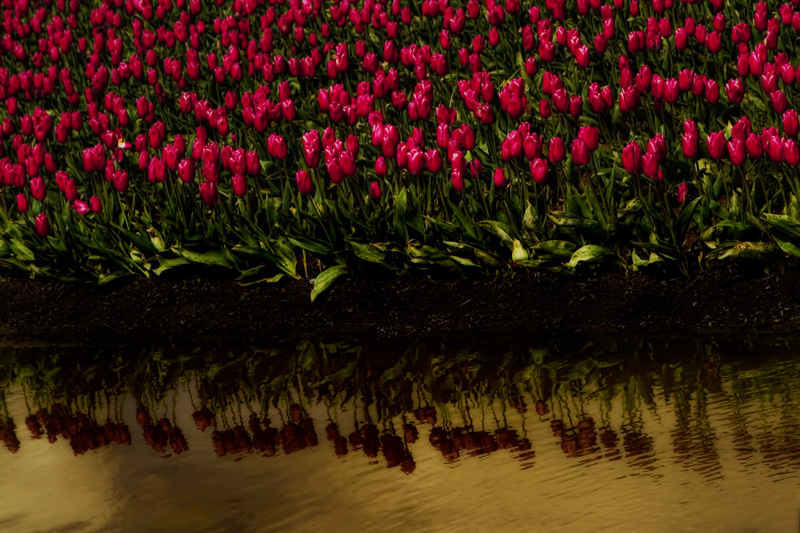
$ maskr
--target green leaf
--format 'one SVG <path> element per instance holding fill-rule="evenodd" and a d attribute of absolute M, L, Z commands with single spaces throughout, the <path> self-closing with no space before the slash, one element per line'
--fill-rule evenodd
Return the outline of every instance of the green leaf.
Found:
<path fill-rule="evenodd" d="M 159 264 L 158 268 L 153 269 L 153 273 L 160 276 L 164 272 L 170 269 L 175 267 L 184 265 L 191 264 L 191 261 L 183 257 L 173 258 L 164 258 L 159 256 L 157 257 Z"/>
<path fill-rule="evenodd" d="M 361 259 L 369 262 L 381 264 L 385 266 L 389 266 L 385 262 L 386 254 L 373 245 L 371 244 L 367 244 L 350 240 L 349 243 L 352 246 L 354 254 Z"/>
<path fill-rule="evenodd" d="M 486 220 L 478 222 L 478 226 L 488 231 L 499 238 L 502 242 L 513 249 L 514 241 L 510 235 L 513 231 L 509 226 L 500 222 L 492 220 Z"/>
<path fill-rule="evenodd" d="M 289 242 L 295 247 L 306 250 L 312 253 L 320 255 L 328 255 L 332 251 L 330 247 L 320 240 L 309 237 L 288 237 Z"/>
<path fill-rule="evenodd" d="M 786 253 L 791 255 L 795 257 L 800 257 L 800 249 L 794 244 L 789 241 L 783 240 L 773 235 L 773 238 L 779 247 Z"/>
<path fill-rule="evenodd" d="M 580 248 L 573 253 L 570 260 L 566 266 L 570 268 L 575 268 L 579 263 L 595 264 L 593 263 L 613 262 L 617 260 L 616 256 L 612 250 L 599 245 L 589 244 Z"/>
<path fill-rule="evenodd" d="M 193 262 L 213 266 L 221 266 L 227 268 L 232 268 L 233 266 L 221 250 L 214 250 L 203 252 L 196 252 L 177 246 L 172 248 L 173 252 Z"/>
<path fill-rule="evenodd" d="M 24 243 L 21 240 L 14 238 L 11 239 L 10 247 L 14 254 L 21 260 L 29 262 L 33 262 L 36 258 L 35 253 Z"/>
<path fill-rule="evenodd" d="M 347 267 L 340 265 L 336 265 L 325 270 L 319 274 L 315 280 L 313 288 L 311 292 L 311 301 L 313 302 L 321 294 L 325 291 L 340 277 L 348 273 Z"/>
<path fill-rule="evenodd" d="M 578 247 L 577 245 L 571 242 L 562 240 L 551 240 L 547 241 L 544 241 L 534 246 L 534 250 L 548 254 L 554 255 L 565 259 L 570 258 Z"/>

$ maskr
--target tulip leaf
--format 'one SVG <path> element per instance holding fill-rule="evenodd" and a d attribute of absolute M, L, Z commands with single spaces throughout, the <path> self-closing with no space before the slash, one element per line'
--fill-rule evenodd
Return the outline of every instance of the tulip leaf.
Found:
<path fill-rule="evenodd" d="M 227 259 L 221 250 L 214 250 L 203 252 L 196 252 L 177 246 L 172 248 L 173 252 L 183 257 L 192 262 L 202 264 L 213 266 L 219 266 L 227 268 L 232 268 L 233 266 L 231 262 Z"/>
<path fill-rule="evenodd" d="M 541 251 L 542 252 L 566 259 L 571 258 L 573 254 L 578 247 L 572 242 L 560 240 L 550 240 L 548 241 L 544 241 L 534 246 L 534 249 L 537 253 Z"/>
<path fill-rule="evenodd" d="M 172 258 L 168 258 L 158 257 L 159 265 L 157 268 L 153 269 L 153 273 L 159 276 L 164 272 L 172 268 L 179 266 L 191 264 L 191 262 L 189 259 L 182 257 Z"/>
<path fill-rule="evenodd" d="M 734 245 L 727 247 L 716 254 L 716 258 L 722 260 L 729 259 L 750 262 L 767 262 L 775 258 L 778 252 L 779 248 L 772 244 L 760 242 L 751 242 L 740 242 Z"/>
<path fill-rule="evenodd" d="M 513 231 L 509 226 L 498 221 L 490 220 L 486 220 L 478 222 L 478 226 L 488 231 L 498 237 L 502 242 L 512 248 L 514 240 L 510 235 Z"/>
<path fill-rule="evenodd" d="M 311 237 L 288 237 L 289 242 L 295 247 L 320 255 L 327 255 L 331 253 L 332 249 L 322 241 Z"/>
<path fill-rule="evenodd" d="M 35 253 L 24 243 L 21 240 L 14 238 L 11 239 L 10 247 L 12 251 L 19 259 L 30 262 L 34 261 L 36 258 Z"/>
<path fill-rule="evenodd" d="M 588 244 L 580 248 L 573 253 L 570 260 L 566 266 L 573 269 L 582 263 L 589 264 L 609 262 L 613 262 L 617 260 L 616 256 L 612 250 L 602 246 L 592 244 Z"/>
<path fill-rule="evenodd" d="M 336 265 L 325 270 L 316 277 L 313 288 L 311 292 L 311 302 L 315 301 L 317 297 L 325 291 L 339 278 L 349 272 L 346 266 Z"/>
<path fill-rule="evenodd" d="M 354 254 L 359 258 L 366 261 L 383 265 L 384 266 L 389 267 L 389 265 L 385 263 L 386 254 L 373 245 L 371 244 L 367 244 L 350 240 L 349 243 L 352 246 Z"/>
<path fill-rule="evenodd" d="M 786 240 L 781 239 L 773 235 L 772 237 L 781 250 L 790 255 L 800 258 L 800 248 L 791 242 Z"/>

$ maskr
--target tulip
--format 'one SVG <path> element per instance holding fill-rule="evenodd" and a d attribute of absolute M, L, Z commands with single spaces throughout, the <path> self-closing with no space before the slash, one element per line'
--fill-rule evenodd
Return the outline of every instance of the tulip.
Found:
<path fill-rule="evenodd" d="M 381 194 L 380 184 L 376 181 L 370 182 L 369 190 L 369 194 L 370 198 L 374 201 L 379 201 Z"/>
<path fill-rule="evenodd" d="M 381 176 L 385 176 L 388 171 L 388 165 L 386 160 L 383 156 L 379 156 L 375 162 L 375 169 L 376 175 Z"/>
<path fill-rule="evenodd" d="M 550 139 L 548 146 L 548 158 L 550 162 L 554 164 L 562 161 L 565 159 L 566 155 L 565 147 L 563 139 L 560 137 L 554 137 Z"/>
<path fill-rule="evenodd" d="M 640 103 L 640 96 L 638 91 L 634 86 L 625 88 L 620 91 L 619 100 L 620 111 L 631 111 L 637 109 Z"/>
<path fill-rule="evenodd" d="M 800 151 L 796 142 L 792 139 L 785 139 L 783 142 L 781 153 L 783 161 L 795 167 L 800 161 Z"/>
<path fill-rule="evenodd" d="M 67 179 L 64 187 L 64 191 L 65 199 L 70 203 L 74 202 L 78 198 L 77 185 L 74 179 L 69 178 L 71 179 Z"/>
<path fill-rule="evenodd" d="M 737 78 L 733 78 L 726 83 L 725 87 L 728 99 L 731 103 L 736 104 L 740 104 L 743 100 L 744 93 L 745 91 L 745 87 L 741 80 Z"/>
<path fill-rule="evenodd" d="M 780 90 L 777 90 L 769 94 L 770 101 L 773 111 L 781 115 L 788 107 L 788 103 L 786 95 Z"/>
<path fill-rule="evenodd" d="M 241 174 L 234 174 L 232 177 L 232 182 L 233 190 L 236 195 L 241 197 L 245 195 L 247 191 L 247 181 L 245 177 Z"/>
<path fill-rule="evenodd" d="M 151 182 L 163 182 L 166 177 L 166 171 L 165 166 L 161 159 L 157 157 L 153 157 L 150 161 L 148 167 L 148 180 Z"/>
<path fill-rule="evenodd" d="M 304 170 L 298 170 L 296 173 L 296 182 L 298 190 L 301 194 L 310 194 L 313 190 L 313 182 L 308 172 Z"/>
<path fill-rule="evenodd" d="M 506 183 L 506 179 L 504 171 L 502 168 L 496 168 L 493 174 L 493 182 L 496 188 L 501 188 L 505 187 Z"/>
<path fill-rule="evenodd" d="M 90 209 L 89 205 L 85 202 L 81 200 L 75 200 L 72 204 L 73 208 L 81 215 L 85 215 L 89 213 Z"/>
<path fill-rule="evenodd" d="M 27 196 L 23 193 L 17 193 L 16 200 L 17 208 L 20 213 L 24 213 L 28 211 L 29 206 L 28 205 L 28 201 Z"/>
<path fill-rule="evenodd" d="M 734 166 L 739 166 L 744 165 L 746 160 L 746 147 L 744 142 L 739 139 L 734 139 L 726 143 L 729 158 Z"/>
<path fill-rule="evenodd" d="M 642 161 L 642 151 L 639 143 L 635 141 L 631 141 L 623 150 L 622 157 L 623 166 L 628 173 L 633 174 L 637 174 L 641 171 Z"/>
<path fill-rule="evenodd" d="M 319 133 L 317 130 L 312 130 L 303 135 L 302 139 L 303 147 L 303 152 L 306 165 L 311 168 L 316 168 L 319 164 L 321 153 L 321 145 Z"/>
<path fill-rule="evenodd" d="M 98 213 L 102 211 L 102 205 L 100 200 L 96 195 L 95 197 L 94 195 L 90 197 L 89 204 L 90 208 L 93 213 Z"/>
<path fill-rule="evenodd" d="M 217 203 L 218 199 L 218 192 L 216 184 L 210 181 L 206 181 L 200 185 L 199 189 L 200 195 L 204 203 L 209 207 L 213 207 Z"/>
<path fill-rule="evenodd" d="M 423 171 L 425 164 L 425 156 L 423 152 L 417 148 L 413 148 L 408 151 L 408 168 L 409 172 L 413 175 L 419 175 Z"/>
<path fill-rule="evenodd" d="M 591 155 L 590 151 L 584 142 L 580 139 L 574 139 L 571 144 L 571 153 L 572 159 L 574 164 L 581 165 L 588 164 Z"/>
<path fill-rule="evenodd" d="M 47 191 L 46 184 L 41 177 L 37 177 L 32 179 L 29 183 L 32 195 L 35 200 L 42 201 L 46 197 Z"/>
<path fill-rule="evenodd" d="M 539 104 L 539 108 L 540 114 L 543 118 L 547 118 L 551 116 L 551 112 L 550 103 L 545 99 L 541 99 Z"/>
<path fill-rule="evenodd" d="M 471 160 L 468 165 L 470 176 L 473 179 L 479 179 L 482 174 L 483 170 L 483 166 L 480 160 L 476 158 Z"/>
<path fill-rule="evenodd" d="M 451 174 L 451 181 L 453 188 L 457 191 L 463 191 L 465 184 L 464 178 L 462 172 L 457 170 L 453 170 Z"/>
<path fill-rule="evenodd" d="M 747 137 L 745 142 L 748 156 L 752 159 L 756 159 L 760 158 L 763 152 L 761 141 L 758 135 L 754 133 L 750 133 Z"/>
<path fill-rule="evenodd" d="M 578 136 L 586 145 L 591 152 L 597 149 L 599 145 L 599 137 L 597 128 L 593 126 L 581 126 L 579 129 Z"/>
<path fill-rule="evenodd" d="M 706 80 L 704 93 L 706 101 L 712 104 L 718 102 L 719 98 L 719 85 L 714 79 L 710 79 L 710 78 Z"/>
<path fill-rule="evenodd" d="M 659 164 L 658 159 L 656 155 L 652 153 L 645 153 L 641 159 L 641 165 L 643 172 L 648 178 L 655 179 L 657 178 L 659 169 Z"/>
<path fill-rule="evenodd" d="M 782 120 L 783 129 L 785 134 L 790 137 L 796 137 L 800 128 L 800 124 L 798 121 L 798 116 L 797 112 L 793 109 L 789 109 L 783 113 Z"/>
<path fill-rule="evenodd" d="M 581 115 L 583 102 L 582 96 L 578 95 L 574 95 L 570 97 L 569 107 L 569 111 L 572 116 L 577 118 Z"/>
<path fill-rule="evenodd" d="M 764 148 L 773 163 L 781 163 L 783 160 L 783 143 L 778 136 L 770 136 L 768 139 Z M 762 144 L 763 147 L 763 141 Z"/>
<path fill-rule="evenodd" d="M 677 200 L 679 204 L 684 204 L 688 197 L 688 185 L 684 182 L 679 185 L 677 191 Z"/>
<path fill-rule="evenodd" d="M 425 152 L 425 165 L 427 170 L 432 173 L 436 173 L 441 169 L 442 165 L 442 160 L 441 153 L 436 149 L 430 149 Z"/>
<path fill-rule="evenodd" d="M 707 144 L 709 155 L 714 159 L 721 159 L 725 153 L 725 141 L 724 133 L 720 132 L 712 132 L 708 134 L 707 140 Z"/>
<path fill-rule="evenodd" d="M 538 184 L 544 183 L 546 180 L 548 167 L 547 163 L 544 159 L 540 158 L 536 158 L 530 161 L 530 171 L 534 182 Z"/>
<path fill-rule="evenodd" d="M 112 183 L 115 189 L 119 192 L 125 192 L 128 187 L 128 173 L 123 170 L 117 170 L 112 176 Z"/>
<path fill-rule="evenodd" d="M 45 237 L 49 234 L 49 222 L 46 214 L 43 212 L 36 217 L 34 222 L 36 231 L 40 237 Z"/>
<path fill-rule="evenodd" d="M 699 146 L 699 135 L 693 131 L 691 131 L 682 135 L 681 142 L 682 149 L 684 156 L 688 159 L 693 159 L 697 157 Z"/>

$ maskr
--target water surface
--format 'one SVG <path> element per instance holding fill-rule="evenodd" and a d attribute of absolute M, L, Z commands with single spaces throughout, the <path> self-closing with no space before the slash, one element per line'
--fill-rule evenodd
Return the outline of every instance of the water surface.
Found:
<path fill-rule="evenodd" d="M 452 343 L 400 347 L 304 344 L 274 348 L 215 349 L 166 347 L 150 350 L 6 349 L 0 350 L 0 473 L 0 531 L 387 531 L 491 531 L 569 530 L 586 531 L 797 531 L 800 506 L 800 343 L 793 339 L 760 342 L 596 339 L 540 343 L 516 339 L 469 345 Z"/>

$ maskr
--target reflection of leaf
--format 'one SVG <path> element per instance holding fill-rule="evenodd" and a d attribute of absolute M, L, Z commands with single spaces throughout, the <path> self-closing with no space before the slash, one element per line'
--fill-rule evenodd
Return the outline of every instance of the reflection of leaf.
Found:
<path fill-rule="evenodd" d="M 353 360 L 344 367 L 338 371 L 325 377 L 318 385 L 318 386 L 322 387 L 333 384 L 341 384 L 352 376 L 357 366 L 357 360 Z"/>

